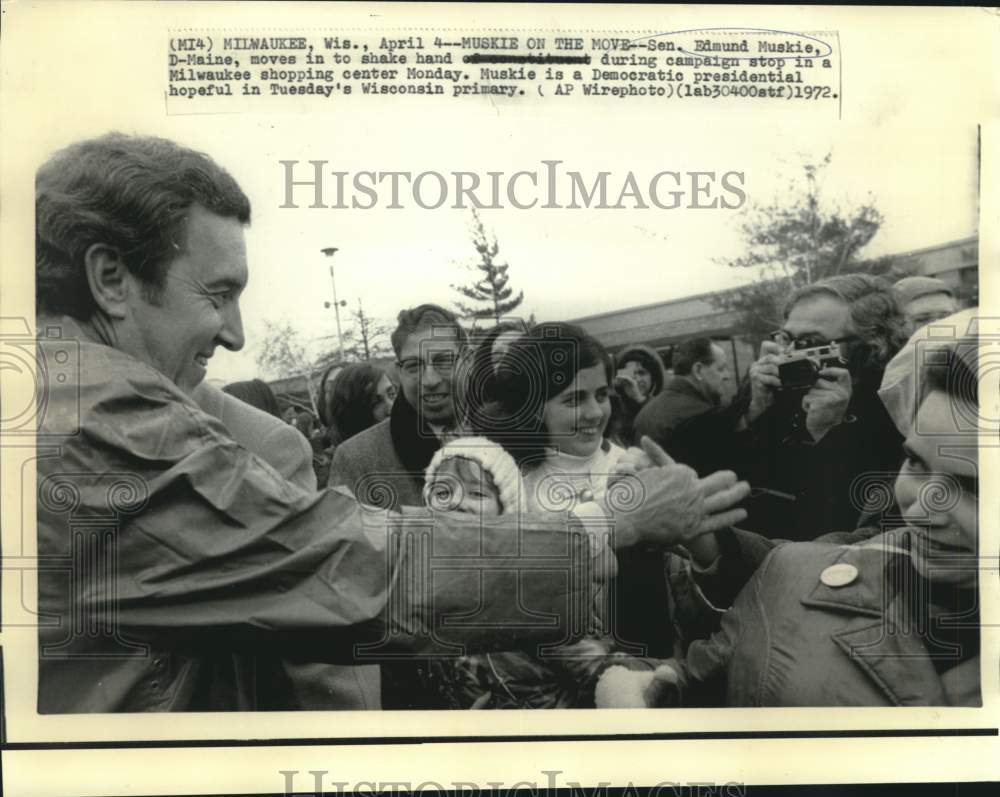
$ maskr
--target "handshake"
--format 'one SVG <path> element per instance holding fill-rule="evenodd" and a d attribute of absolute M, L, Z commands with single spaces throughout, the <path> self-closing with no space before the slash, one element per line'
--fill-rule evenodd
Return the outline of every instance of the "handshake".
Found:
<path fill-rule="evenodd" d="M 637 543 L 658 544 L 668 547 L 690 544 L 714 532 L 738 523 L 747 517 L 746 510 L 735 507 L 749 495 L 750 487 L 746 482 L 740 482 L 732 471 L 720 471 L 700 479 L 692 468 L 674 462 L 651 438 L 643 437 L 640 448 L 630 448 L 620 459 L 613 473 L 609 476 L 606 508 L 615 520 L 616 547 L 621 548 Z M 618 492 L 627 492 L 632 498 L 627 508 L 614 498 Z"/>

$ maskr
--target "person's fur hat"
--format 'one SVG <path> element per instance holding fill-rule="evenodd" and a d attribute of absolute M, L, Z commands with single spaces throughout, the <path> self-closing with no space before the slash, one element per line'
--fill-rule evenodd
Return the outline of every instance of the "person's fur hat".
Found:
<path fill-rule="evenodd" d="M 465 437 L 450 441 L 437 451 L 426 469 L 423 496 L 426 504 L 431 505 L 430 487 L 434 480 L 434 475 L 445 460 L 458 457 L 471 460 L 479 464 L 485 472 L 489 474 L 498 489 L 502 515 L 526 512 L 526 500 L 524 484 L 519 470 L 512 457 L 498 444 L 484 437 Z"/>

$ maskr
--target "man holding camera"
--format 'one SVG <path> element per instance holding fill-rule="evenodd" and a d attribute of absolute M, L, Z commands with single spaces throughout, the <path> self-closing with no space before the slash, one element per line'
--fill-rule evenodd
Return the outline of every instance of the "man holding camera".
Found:
<path fill-rule="evenodd" d="M 759 357 L 749 370 L 749 386 L 731 408 L 694 419 L 678 429 L 674 444 L 677 458 L 705 472 L 724 463 L 750 482 L 749 518 L 741 527 L 775 538 L 809 540 L 830 532 L 852 530 L 861 514 L 876 510 L 873 497 L 892 494 L 879 489 L 890 482 L 902 458 L 901 439 L 876 394 L 885 365 L 905 341 L 904 321 L 889 284 L 878 277 L 852 273 L 829 278 L 796 290 L 787 305 L 784 327 L 762 344 Z"/>

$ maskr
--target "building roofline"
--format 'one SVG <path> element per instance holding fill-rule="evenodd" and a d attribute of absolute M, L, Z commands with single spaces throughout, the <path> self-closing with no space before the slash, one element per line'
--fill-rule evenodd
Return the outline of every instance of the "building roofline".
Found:
<path fill-rule="evenodd" d="M 678 303 L 698 300 L 723 295 L 741 290 L 744 286 L 734 286 L 729 288 L 680 297 L 674 299 L 657 302 L 653 302 L 574 318 L 569 322 L 577 324 L 621 314 L 667 306 Z M 975 234 L 964 238 L 957 239 L 939 244 L 903 252 L 890 254 L 883 256 L 893 259 L 900 259 L 939 250 L 978 242 L 979 236 Z"/>
<path fill-rule="evenodd" d="M 723 295 L 741 290 L 744 286 L 736 286 L 729 288 L 680 297 L 674 299 L 633 306 L 571 319 L 569 323 L 577 324 L 584 321 L 589 321 L 610 316 L 669 305 Z M 719 312 L 726 312 L 723 308 Z"/>
<path fill-rule="evenodd" d="M 979 238 L 978 234 L 971 236 L 917 249 L 886 255 L 884 256 L 893 259 L 899 259 L 909 257 L 943 249 L 959 246 L 967 245 L 973 243 L 978 243 Z"/>

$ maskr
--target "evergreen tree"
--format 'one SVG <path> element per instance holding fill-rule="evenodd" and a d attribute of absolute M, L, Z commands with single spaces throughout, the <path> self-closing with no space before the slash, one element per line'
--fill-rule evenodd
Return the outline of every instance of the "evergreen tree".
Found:
<path fill-rule="evenodd" d="M 712 301 L 724 309 L 739 311 L 743 332 L 757 342 L 783 323 L 783 305 L 793 291 L 800 287 L 830 276 L 853 272 L 861 272 L 885 276 L 891 281 L 905 275 L 892 270 L 890 258 L 863 259 L 860 253 L 874 238 L 884 220 L 871 197 L 853 209 L 826 208 L 821 201 L 818 179 L 820 172 L 832 161 L 829 153 L 821 162 L 804 164 L 805 187 L 797 179 L 791 182 L 786 199 L 765 205 L 752 206 L 744 212 L 741 229 L 746 245 L 745 254 L 723 262 L 731 267 L 756 270 L 755 279 L 739 289 L 716 296 Z"/>
<path fill-rule="evenodd" d="M 473 210 L 472 242 L 479 255 L 479 262 L 467 266 L 468 270 L 479 276 L 475 282 L 465 285 L 452 285 L 452 288 L 474 304 L 459 301 L 454 304 L 462 318 L 475 320 L 491 318 L 495 324 L 519 307 L 523 301 L 523 290 L 514 297 L 512 288 L 508 287 L 508 264 L 499 262 L 499 246 L 495 236 L 487 232 L 477 212 Z"/>

